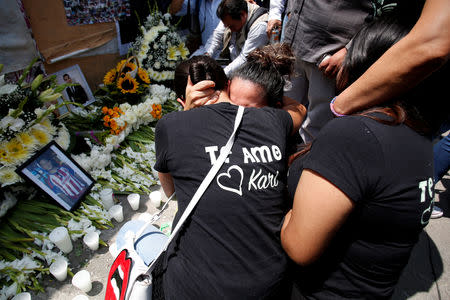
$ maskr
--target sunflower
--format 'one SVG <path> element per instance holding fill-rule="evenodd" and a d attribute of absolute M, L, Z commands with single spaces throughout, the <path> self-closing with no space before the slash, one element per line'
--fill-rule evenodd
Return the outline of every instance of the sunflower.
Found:
<path fill-rule="evenodd" d="M 138 75 L 141 80 L 145 83 L 149 84 L 150 82 L 150 80 L 148 74 L 144 69 L 140 68 L 138 70 Z"/>
<path fill-rule="evenodd" d="M 120 78 L 117 84 L 117 88 L 123 93 L 136 93 L 139 85 L 137 81 L 128 74 L 127 73 L 124 77 Z"/>
<path fill-rule="evenodd" d="M 118 73 L 116 70 L 117 69 L 110 69 L 112 70 L 108 71 L 104 77 L 103 82 L 105 85 L 109 85 L 114 83 L 117 77 Z"/>
<path fill-rule="evenodd" d="M 16 138 L 14 138 L 7 143 L 5 147 L 11 161 L 13 162 L 17 162 L 22 161 L 26 159 L 30 156 L 30 152 L 28 148 L 23 146 L 20 140 Z"/>
<path fill-rule="evenodd" d="M 43 126 L 34 126 L 30 131 L 31 136 L 41 145 L 45 145 L 51 140 L 52 136 L 51 134 L 47 132 Z"/>
<path fill-rule="evenodd" d="M 2 185 L 2 187 L 8 185 L 16 183 L 22 180 L 21 179 L 16 173 L 14 168 L 5 168 L 5 167 L 0 169 L 0 182 Z"/>
<path fill-rule="evenodd" d="M 123 66 L 126 62 L 126 60 L 123 60 L 119 62 L 116 66 L 116 68 L 117 72 L 121 72 Z"/>
<path fill-rule="evenodd" d="M 17 135 L 17 136 L 23 144 L 24 145 L 29 148 L 31 148 L 35 146 L 37 141 L 28 133 L 26 132 L 22 132 Z"/>

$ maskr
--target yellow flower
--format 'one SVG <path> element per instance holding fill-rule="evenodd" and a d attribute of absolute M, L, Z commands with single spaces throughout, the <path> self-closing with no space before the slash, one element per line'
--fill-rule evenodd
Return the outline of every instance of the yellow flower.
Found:
<path fill-rule="evenodd" d="M 116 69 L 111 69 L 109 72 L 108 71 L 104 77 L 103 82 L 105 85 L 109 85 L 114 83 L 117 77 L 117 73 Z"/>
<path fill-rule="evenodd" d="M 0 162 L 5 165 L 9 165 L 7 164 L 11 163 L 11 159 L 7 150 L 4 144 L 1 146 L 0 147 Z"/>
<path fill-rule="evenodd" d="M 51 134 L 47 132 L 43 126 L 33 126 L 33 127 L 30 131 L 31 136 L 41 145 L 46 145 L 51 140 L 52 136 Z"/>
<path fill-rule="evenodd" d="M 130 72 L 136 69 L 137 68 L 136 64 L 135 64 L 131 62 L 127 62 L 127 63 L 121 65 L 121 69 L 118 69 L 119 72 L 121 72 L 121 76 L 126 73 L 129 72 Z"/>
<path fill-rule="evenodd" d="M 148 74 L 144 69 L 140 68 L 138 70 L 138 75 L 141 80 L 145 83 L 149 84 L 150 82 L 150 80 Z"/>
<path fill-rule="evenodd" d="M 116 67 L 117 72 L 120 72 L 122 68 L 122 67 L 126 62 L 126 60 L 123 60 L 119 62 Z"/>
<path fill-rule="evenodd" d="M 189 54 L 189 50 L 186 48 L 184 43 L 182 43 L 184 42 L 180 43 L 178 47 L 178 52 L 179 50 L 182 59 L 186 59 Z"/>
<path fill-rule="evenodd" d="M 48 132 L 53 135 L 56 133 L 56 128 L 53 126 L 48 118 L 46 118 L 42 120 L 41 121 L 39 124 L 43 125 Z"/>
<path fill-rule="evenodd" d="M 137 89 L 139 85 L 137 81 L 128 74 L 127 74 L 122 78 L 120 78 L 117 84 L 117 88 L 123 93 L 136 93 Z"/>
<path fill-rule="evenodd" d="M 172 46 L 167 49 L 168 55 L 168 60 L 177 60 L 178 56 L 178 48 L 176 46 Z"/>
<path fill-rule="evenodd" d="M 31 148 L 36 145 L 36 141 L 29 133 L 25 132 L 22 132 L 17 135 L 17 136 L 23 144 L 24 145 L 29 148 Z"/>
<path fill-rule="evenodd" d="M 15 169 L 13 168 L 9 168 L 5 167 L 0 169 L 0 182 L 2 187 L 8 185 L 16 183 L 20 181 L 21 181 L 21 179 L 15 171 Z"/>
<path fill-rule="evenodd" d="M 16 163 L 17 162 L 22 161 L 28 158 L 30 154 L 30 152 L 28 148 L 24 147 L 19 139 L 15 138 L 14 138 L 7 143 L 5 147 L 11 161 Z"/>

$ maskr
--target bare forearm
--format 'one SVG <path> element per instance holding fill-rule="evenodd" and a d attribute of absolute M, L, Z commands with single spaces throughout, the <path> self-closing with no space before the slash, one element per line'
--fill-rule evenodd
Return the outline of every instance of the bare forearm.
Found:
<path fill-rule="evenodd" d="M 158 176 L 160 180 L 161 186 L 166 196 L 169 197 L 174 193 L 174 186 L 173 179 L 170 173 L 164 173 L 158 172 Z"/>
<path fill-rule="evenodd" d="M 450 51 L 450 7 L 447 0 L 427 0 L 420 19 L 408 35 L 392 47 L 378 60 L 356 81 L 339 95 L 334 104 L 335 110 L 339 113 L 347 114 L 382 103 L 406 91 L 420 82 L 444 64 L 448 59 Z"/>
<path fill-rule="evenodd" d="M 293 121 L 293 129 L 292 134 L 294 134 L 298 131 L 306 116 L 306 107 L 293 99 L 286 96 L 284 96 L 283 99 L 283 105 L 282 109 L 288 112 L 290 115 Z"/>

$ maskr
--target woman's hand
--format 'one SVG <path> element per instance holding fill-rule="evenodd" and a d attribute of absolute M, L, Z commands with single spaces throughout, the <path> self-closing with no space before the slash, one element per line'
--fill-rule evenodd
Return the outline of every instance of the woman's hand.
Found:
<path fill-rule="evenodd" d="M 347 51 L 348 50 L 344 47 L 332 55 L 327 58 L 323 59 L 319 66 L 318 65 L 319 70 L 323 72 L 325 76 L 332 78 L 336 76 L 345 58 Z"/>
<path fill-rule="evenodd" d="M 283 100 L 281 109 L 282 109 L 288 112 L 291 116 L 293 123 L 293 129 L 292 134 L 294 134 L 298 131 L 306 116 L 307 111 L 306 107 L 295 100 L 286 96 L 283 96 Z"/>
<path fill-rule="evenodd" d="M 214 91 L 215 82 L 209 80 L 201 81 L 193 85 L 189 75 L 186 90 L 186 99 L 185 103 L 184 110 L 188 110 L 194 108 L 205 105 L 213 104 L 217 101 L 219 97 L 220 91 Z"/>

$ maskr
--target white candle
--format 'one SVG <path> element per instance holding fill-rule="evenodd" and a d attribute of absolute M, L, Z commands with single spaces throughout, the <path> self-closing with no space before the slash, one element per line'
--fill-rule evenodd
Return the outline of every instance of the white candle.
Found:
<path fill-rule="evenodd" d="M 119 251 L 118 251 L 116 243 L 111 243 L 109 247 L 109 252 L 114 259 L 116 258 L 119 253 Z"/>
<path fill-rule="evenodd" d="M 90 276 L 90 273 L 86 270 L 82 270 L 78 272 L 77 272 L 72 279 L 72 283 L 74 286 L 87 293 L 88 292 L 92 289 L 92 284 Z"/>
<path fill-rule="evenodd" d="M 149 194 L 150 201 L 155 207 L 159 207 L 161 204 L 161 202 L 162 196 L 160 191 L 154 191 Z"/>
<path fill-rule="evenodd" d="M 78 295 L 73 298 L 71 299 L 74 300 L 89 300 L 89 298 L 87 296 L 83 295 Z"/>
<path fill-rule="evenodd" d="M 67 268 L 68 264 L 66 260 L 62 258 L 57 258 L 51 265 L 49 269 L 50 273 L 58 280 L 60 281 L 64 281 L 66 279 L 67 275 Z"/>
<path fill-rule="evenodd" d="M 110 216 L 116 220 L 118 222 L 122 222 L 123 220 L 123 210 L 122 206 L 118 204 L 119 205 L 114 205 L 110 208 L 109 212 Z"/>
<path fill-rule="evenodd" d="M 94 251 L 98 249 L 99 247 L 99 235 L 97 232 L 93 231 L 88 233 L 83 237 L 83 242 L 92 250 Z"/>
<path fill-rule="evenodd" d="M 53 230 L 49 236 L 51 242 L 53 243 L 61 250 L 65 253 L 67 253 L 71 252 L 73 248 L 71 240 L 67 230 L 65 227 L 58 227 L 54 229 Z"/>
<path fill-rule="evenodd" d="M 103 204 L 106 210 L 108 210 L 114 205 L 113 194 L 113 190 L 109 188 L 105 189 L 103 189 L 100 193 L 100 197 Z"/>
<path fill-rule="evenodd" d="M 127 196 L 127 199 L 130 205 L 133 210 L 137 210 L 139 209 L 140 195 L 135 193 L 134 193 Z"/>
<path fill-rule="evenodd" d="M 27 292 L 24 292 L 20 293 L 16 295 L 11 299 L 13 300 L 31 300 L 31 294 Z"/>

